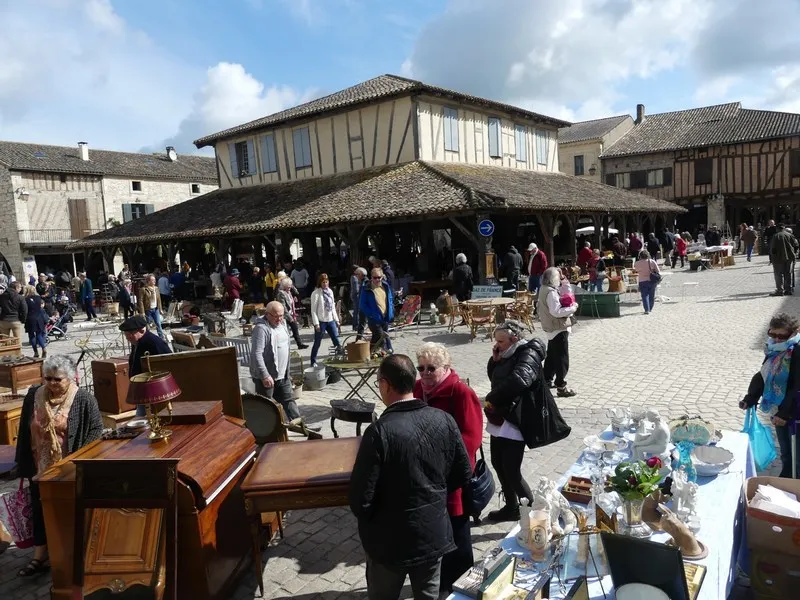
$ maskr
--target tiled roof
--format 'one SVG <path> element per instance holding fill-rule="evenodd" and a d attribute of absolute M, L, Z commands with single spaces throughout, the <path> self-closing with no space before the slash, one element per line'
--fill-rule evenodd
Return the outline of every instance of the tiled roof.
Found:
<path fill-rule="evenodd" d="M 218 190 L 91 236 L 70 245 L 73 249 L 169 240 L 263 233 L 287 229 L 315 228 L 323 229 L 354 224 L 450 215 L 513 211 L 522 212 L 548 211 L 625 213 L 632 212 L 656 212 L 677 213 L 685 210 L 674 204 L 637 193 L 566 175 L 496 167 L 420 161 L 377 167 L 354 172 L 286 182 Z"/>
<path fill-rule="evenodd" d="M 599 119 L 574 123 L 570 126 L 559 129 L 558 138 L 558 143 L 567 143 L 600 139 L 624 121 L 631 118 L 628 114 Z"/>
<path fill-rule="evenodd" d="M 81 160 L 78 146 L 71 147 L 0 141 L 0 164 L 10 169 L 22 171 L 46 172 L 150 178 L 160 180 L 170 180 L 191 182 L 218 183 L 215 159 L 193 155 L 179 155 L 175 162 L 170 161 L 165 153 L 155 154 L 133 153 L 99 150 L 89 148 L 89 161 Z"/>
<path fill-rule="evenodd" d="M 306 118 L 330 111 L 384 99 L 416 93 L 424 93 L 451 98 L 455 100 L 482 106 L 515 114 L 559 127 L 569 124 L 567 122 L 502 103 L 427 84 L 420 81 L 387 74 L 360 83 L 345 89 L 286 110 L 203 137 L 194 142 L 198 148 L 213 144 L 217 140 L 272 126 L 289 121 Z"/>
<path fill-rule="evenodd" d="M 636 126 L 603 153 L 603 158 L 660 152 L 699 147 L 763 140 L 800 134 L 800 114 L 758 110 L 742 109 L 740 103 L 727 104 L 694 109 L 649 115 L 642 123 Z"/>

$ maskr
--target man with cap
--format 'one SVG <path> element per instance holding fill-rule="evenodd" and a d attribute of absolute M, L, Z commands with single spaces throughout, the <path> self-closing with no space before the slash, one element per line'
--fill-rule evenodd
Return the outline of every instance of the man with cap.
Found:
<path fill-rule="evenodd" d="M 170 354 L 171 350 L 167 344 L 162 338 L 148 330 L 146 317 L 139 315 L 127 318 L 119 327 L 132 347 L 131 353 L 129 357 L 129 376 L 132 377 L 143 372 L 142 359 L 145 355 L 157 355 Z M 144 406 L 137 406 L 137 416 L 145 416 L 146 412 Z"/>
<path fill-rule="evenodd" d="M 531 255 L 528 265 L 528 271 L 529 275 L 528 284 L 528 292 L 535 293 L 541 288 L 541 279 L 544 272 L 548 267 L 548 259 L 544 252 L 537 247 L 537 245 L 532 243 L 529 247 Z"/>

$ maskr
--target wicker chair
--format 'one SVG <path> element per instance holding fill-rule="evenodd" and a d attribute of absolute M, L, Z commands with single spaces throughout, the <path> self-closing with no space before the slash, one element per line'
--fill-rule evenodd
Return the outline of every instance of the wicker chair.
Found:
<path fill-rule="evenodd" d="M 488 304 L 474 304 L 470 305 L 462 305 L 461 309 L 461 313 L 465 323 L 469 326 L 472 340 L 476 338 L 479 329 L 483 328 L 486 332 L 488 337 L 492 335 L 496 325 L 496 308 Z"/>
<path fill-rule="evenodd" d="M 532 302 L 526 301 L 518 301 L 508 306 L 506 310 L 507 317 L 518 321 L 526 326 L 532 334 L 534 330 L 533 315 L 533 306 Z"/>

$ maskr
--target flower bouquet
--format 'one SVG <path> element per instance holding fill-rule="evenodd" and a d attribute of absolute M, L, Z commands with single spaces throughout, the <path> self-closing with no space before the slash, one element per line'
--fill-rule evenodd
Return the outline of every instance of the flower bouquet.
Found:
<path fill-rule="evenodd" d="M 623 462 L 616 467 L 609 486 L 622 497 L 625 522 L 621 532 L 635 537 L 648 537 L 653 532 L 642 520 L 642 510 L 644 503 L 644 499 L 658 489 L 661 478 L 660 470 L 663 466 L 660 457 L 654 456 L 645 461 Z"/>

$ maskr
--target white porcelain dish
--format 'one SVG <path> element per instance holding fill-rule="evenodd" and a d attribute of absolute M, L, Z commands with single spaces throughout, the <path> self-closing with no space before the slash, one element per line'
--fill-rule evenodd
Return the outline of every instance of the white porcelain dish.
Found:
<path fill-rule="evenodd" d="M 734 459 L 733 453 L 726 449 L 718 446 L 696 446 L 692 452 L 692 457 L 693 463 L 698 475 L 703 476 L 713 476 L 718 474 L 730 466 Z"/>

